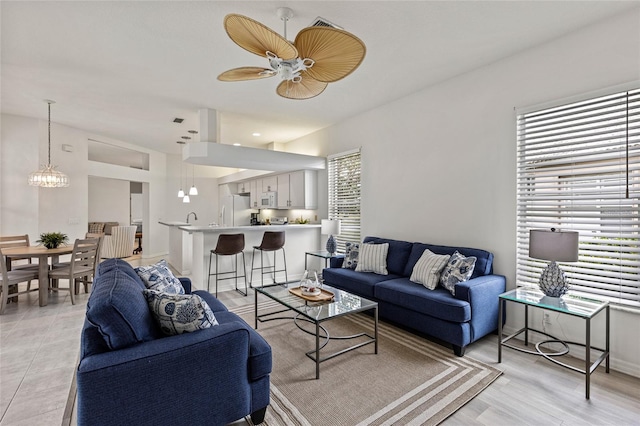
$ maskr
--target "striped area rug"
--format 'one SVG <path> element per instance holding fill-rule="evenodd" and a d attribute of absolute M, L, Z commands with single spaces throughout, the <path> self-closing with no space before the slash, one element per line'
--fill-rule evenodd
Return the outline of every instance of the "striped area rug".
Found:
<path fill-rule="evenodd" d="M 376 356 L 372 344 L 342 355 L 320 364 L 320 380 L 315 380 L 315 363 L 305 356 L 305 352 L 315 348 L 315 338 L 297 328 L 291 320 L 279 320 L 259 324 L 258 332 L 269 342 L 273 351 L 273 371 L 271 377 L 271 402 L 264 424 L 269 426 L 292 425 L 349 425 L 434 425 L 440 423 L 488 386 L 502 373 L 498 370 L 468 357 L 456 357 L 451 350 L 381 321 L 379 325 L 379 352 Z M 373 319 L 363 313 L 334 319 L 323 323 L 331 336 L 347 336 L 363 331 L 373 334 Z M 254 306 L 248 306 L 232 309 L 253 326 L 254 322 Z M 331 340 L 324 351 L 328 353 L 352 345 L 352 340 Z M 282 307 L 274 302 L 260 303 L 260 314 L 266 309 L 276 310 Z"/>

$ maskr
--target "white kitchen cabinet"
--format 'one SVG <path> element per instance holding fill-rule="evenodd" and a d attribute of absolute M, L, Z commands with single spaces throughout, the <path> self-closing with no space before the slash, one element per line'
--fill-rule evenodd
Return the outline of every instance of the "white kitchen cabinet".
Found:
<path fill-rule="evenodd" d="M 242 194 L 250 192 L 250 182 L 246 181 L 248 182 L 242 182 L 238 183 L 237 193 L 240 194 Z"/>
<path fill-rule="evenodd" d="M 262 191 L 262 179 L 255 180 L 249 181 L 250 203 L 251 208 L 259 208 L 260 199 Z"/>
<path fill-rule="evenodd" d="M 305 170 L 283 174 L 277 176 L 278 192 L 278 208 L 283 209 L 317 209 L 317 171 Z"/>
<path fill-rule="evenodd" d="M 290 174 L 277 175 L 277 185 L 278 189 L 277 200 L 278 209 L 285 209 L 289 208 L 290 204 Z"/>
<path fill-rule="evenodd" d="M 278 192 L 277 181 L 277 176 L 270 176 L 262 179 L 262 192 Z"/>

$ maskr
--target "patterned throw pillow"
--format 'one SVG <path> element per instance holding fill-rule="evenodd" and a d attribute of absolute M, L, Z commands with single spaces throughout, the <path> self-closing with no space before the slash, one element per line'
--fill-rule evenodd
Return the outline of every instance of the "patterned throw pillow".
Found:
<path fill-rule="evenodd" d="M 388 243 L 381 244 L 363 243 L 360 247 L 358 262 L 356 267 L 356 271 L 361 272 L 373 272 L 382 275 L 388 275 L 387 266 L 387 256 L 389 245 Z"/>
<path fill-rule="evenodd" d="M 101 222 L 90 222 L 89 225 L 88 231 L 89 233 L 100 234 L 104 232 L 105 223 Z"/>
<path fill-rule="evenodd" d="M 455 295 L 455 285 L 460 282 L 464 282 L 470 278 L 473 272 L 477 258 L 475 257 L 466 257 L 456 251 L 451 257 L 448 263 L 445 267 L 440 277 L 440 284 L 454 295 Z"/>
<path fill-rule="evenodd" d="M 342 265 L 343 268 L 352 269 L 356 269 L 358 262 L 360 243 L 345 242 L 345 256 L 344 261 Z"/>
<path fill-rule="evenodd" d="M 163 259 L 153 265 L 143 266 L 135 268 L 136 273 L 138 274 L 148 289 L 152 289 L 160 292 L 174 294 L 184 294 L 185 292 L 183 287 L 179 280 L 173 275 L 164 259 Z"/>
<path fill-rule="evenodd" d="M 441 272 L 445 267 L 450 259 L 450 255 L 438 255 L 432 252 L 428 249 L 425 249 L 422 255 L 415 265 L 411 274 L 410 281 L 423 285 L 428 289 L 433 290 L 437 287 L 440 277 Z"/>
<path fill-rule="evenodd" d="M 170 294 L 150 289 L 143 290 L 150 309 L 154 317 L 160 326 L 163 333 L 167 335 L 175 335 L 204 329 L 218 325 L 216 318 L 205 300 L 195 294 Z"/>

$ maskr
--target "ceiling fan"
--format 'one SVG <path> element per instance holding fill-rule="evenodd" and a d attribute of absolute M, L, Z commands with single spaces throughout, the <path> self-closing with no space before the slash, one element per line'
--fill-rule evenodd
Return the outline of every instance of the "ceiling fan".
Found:
<path fill-rule="evenodd" d="M 339 80 L 351 74 L 360 64 L 364 58 L 366 50 L 364 43 L 359 38 L 344 30 L 330 26 L 312 26 L 302 29 L 297 35 L 293 44 L 286 39 L 286 23 L 294 15 L 290 8 L 278 8 L 278 15 L 284 22 L 284 37 L 257 21 L 239 14 L 228 14 L 224 20 L 224 26 L 227 33 L 234 42 L 246 50 L 267 59 L 269 63 L 269 68 L 255 67 L 245 67 L 235 68 L 224 72 L 217 77 L 220 81 L 245 81 L 280 76 L 281 81 L 276 90 L 279 96 L 291 99 L 308 99 L 316 96 L 323 92 L 328 84 Z"/>

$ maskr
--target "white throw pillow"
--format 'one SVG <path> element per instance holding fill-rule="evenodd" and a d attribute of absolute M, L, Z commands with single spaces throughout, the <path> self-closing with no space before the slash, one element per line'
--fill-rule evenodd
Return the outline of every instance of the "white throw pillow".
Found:
<path fill-rule="evenodd" d="M 358 262 L 355 270 L 361 272 L 371 272 L 382 275 L 388 275 L 387 266 L 387 256 L 389 245 L 388 243 L 380 244 L 365 243 L 360 245 L 360 249 L 358 258 Z"/>
<path fill-rule="evenodd" d="M 425 249 L 422 255 L 415 265 L 410 276 L 410 281 L 423 285 L 428 289 L 433 290 L 437 287 L 440 277 L 441 271 L 444 269 L 448 262 L 450 257 L 449 255 L 438 255 L 432 252 L 428 249 Z"/>

